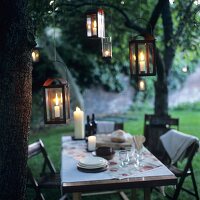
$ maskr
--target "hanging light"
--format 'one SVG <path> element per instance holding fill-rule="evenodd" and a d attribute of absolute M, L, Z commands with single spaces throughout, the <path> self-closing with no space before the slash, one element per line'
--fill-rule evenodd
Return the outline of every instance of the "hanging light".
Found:
<path fill-rule="evenodd" d="M 44 116 L 44 120 L 46 124 L 66 124 L 70 118 L 70 103 L 69 86 L 67 81 L 63 79 L 59 78 L 55 79 L 47 79 L 43 85 L 44 91 Z"/>
<path fill-rule="evenodd" d="M 138 82 L 138 89 L 141 91 L 145 91 L 146 89 L 146 84 L 145 80 L 141 79 L 139 79 Z"/>
<path fill-rule="evenodd" d="M 188 66 L 184 66 L 183 68 L 182 66 L 182 72 L 187 73 L 189 71 L 189 67 Z"/>
<path fill-rule="evenodd" d="M 105 36 L 105 26 L 104 17 L 104 13 L 103 9 L 98 9 L 96 10 L 89 10 L 86 14 L 86 25 L 87 33 L 87 37 L 92 38 L 104 38 Z"/>
<path fill-rule="evenodd" d="M 105 58 L 112 58 L 112 41 L 111 37 L 104 37 L 106 38 L 102 38 L 102 57 Z"/>
<path fill-rule="evenodd" d="M 156 71 L 155 54 L 155 40 L 153 36 L 150 36 L 143 39 L 137 39 L 137 37 L 136 37 L 132 40 L 129 42 L 129 52 L 130 66 L 130 70 L 131 76 L 152 76 L 156 75 Z"/>
<path fill-rule="evenodd" d="M 39 62 L 40 58 L 40 52 L 38 47 L 35 47 L 32 51 L 31 57 L 32 55 L 32 61 L 36 63 L 37 62 Z"/>

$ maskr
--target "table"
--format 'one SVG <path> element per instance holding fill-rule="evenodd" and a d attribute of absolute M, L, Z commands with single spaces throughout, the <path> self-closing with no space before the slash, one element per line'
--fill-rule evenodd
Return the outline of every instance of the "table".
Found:
<path fill-rule="evenodd" d="M 86 173 L 78 171 L 76 166 L 79 160 L 80 159 L 92 153 L 86 151 L 86 144 L 84 140 L 72 140 L 70 136 L 63 136 L 62 139 L 61 166 L 61 180 L 62 190 L 63 194 L 68 193 L 73 193 L 73 199 L 77 200 L 81 199 L 81 193 L 86 192 L 117 190 L 129 189 L 144 188 L 144 200 L 150 200 L 150 188 L 157 186 L 175 185 L 177 181 L 175 175 L 147 150 L 145 148 L 144 155 L 144 163 L 147 162 L 148 164 L 143 167 L 138 171 L 132 168 L 131 165 L 127 168 L 118 168 L 117 161 L 118 163 L 117 153 L 113 160 L 109 161 L 110 163 L 108 171 L 97 173 Z M 150 163 L 149 159 L 152 159 L 153 162 Z"/>

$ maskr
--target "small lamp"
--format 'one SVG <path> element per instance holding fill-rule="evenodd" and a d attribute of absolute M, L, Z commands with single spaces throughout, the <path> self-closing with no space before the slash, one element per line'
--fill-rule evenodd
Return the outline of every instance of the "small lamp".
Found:
<path fill-rule="evenodd" d="M 154 37 L 150 35 L 150 36 L 147 37 L 143 39 L 139 39 L 135 38 L 129 42 L 129 52 L 130 66 L 130 70 L 131 76 L 152 76 L 156 75 L 156 71 L 155 54 L 155 41 Z"/>
<path fill-rule="evenodd" d="M 86 14 L 86 21 L 87 37 L 90 38 L 104 38 L 105 36 L 105 28 L 104 13 L 103 9 L 98 9 L 96 10 L 89 10 Z"/>
<path fill-rule="evenodd" d="M 40 55 L 39 48 L 37 48 L 37 47 L 33 49 L 32 52 L 31 57 L 32 55 L 32 61 L 36 63 L 37 61 L 38 63 L 40 59 Z"/>
<path fill-rule="evenodd" d="M 138 82 L 138 89 L 141 91 L 145 91 L 146 89 L 146 84 L 145 80 L 141 79 L 139 79 Z"/>
<path fill-rule="evenodd" d="M 105 58 L 112 58 L 112 41 L 111 37 L 104 37 L 106 38 L 102 38 L 102 57 Z"/>
<path fill-rule="evenodd" d="M 184 66 L 183 68 L 182 66 L 182 72 L 187 73 L 189 71 L 189 67 L 188 66 Z"/>
<path fill-rule="evenodd" d="M 47 79 L 43 85 L 44 91 L 44 120 L 46 124 L 66 124 L 67 122 L 70 118 L 70 103 L 69 86 L 67 81 L 66 80 L 57 78 L 57 79 Z"/>

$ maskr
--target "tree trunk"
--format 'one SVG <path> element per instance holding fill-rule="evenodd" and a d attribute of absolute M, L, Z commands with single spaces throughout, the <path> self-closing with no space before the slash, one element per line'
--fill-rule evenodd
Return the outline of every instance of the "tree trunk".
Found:
<path fill-rule="evenodd" d="M 5 0 L 1 2 L 0 19 L 1 34 L 0 35 L 0 111 L 0 200 L 21 200 L 25 199 L 26 177 L 27 150 L 29 126 L 31 111 L 32 87 L 32 76 L 31 49 L 33 46 L 34 42 L 29 39 L 31 35 L 29 31 L 28 22 L 26 14 L 27 6 L 27 0 L 7 1 Z"/>
<path fill-rule="evenodd" d="M 157 76 L 157 80 L 155 84 L 154 83 L 155 89 L 155 114 L 161 116 L 167 116 L 168 114 L 168 75 L 172 65 L 175 53 L 175 52 L 172 41 L 173 35 L 173 26 L 170 8 L 169 1 L 166 1 L 162 11 L 163 28 L 164 32 L 164 42 L 165 46 L 163 62 L 162 60 L 158 52 L 157 52 L 156 56 L 157 64 L 157 72 L 158 72 Z"/>

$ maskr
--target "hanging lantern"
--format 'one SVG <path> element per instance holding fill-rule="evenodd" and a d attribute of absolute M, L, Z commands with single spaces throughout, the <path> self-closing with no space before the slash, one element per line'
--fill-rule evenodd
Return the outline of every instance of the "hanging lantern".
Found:
<path fill-rule="evenodd" d="M 182 72 L 187 73 L 189 71 L 189 67 L 188 66 L 184 66 L 183 68 L 182 66 Z"/>
<path fill-rule="evenodd" d="M 145 91 L 146 89 L 146 84 L 145 80 L 141 79 L 139 79 L 138 82 L 138 89 L 141 91 Z"/>
<path fill-rule="evenodd" d="M 105 58 L 112 58 L 112 41 L 111 37 L 104 37 L 106 38 L 102 38 L 102 57 Z"/>
<path fill-rule="evenodd" d="M 87 37 L 92 38 L 104 38 L 105 36 L 105 28 L 104 15 L 104 11 L 102 9 L 98 9 L 96 10 L 91 10 L 86 13 L 86 23 L 87 33 Z"/>
<path fill-rule="evenodd" d="M 37 48 L 37 47 L 33 49 L 32 52 L 31 57 L 32 55 L 32 61 L 36 63 L 37 61 L 38 63 L 40 59 L 40 55 L 39 48 Z"/>
<path fill-rule="evenodd" d="M 44 120 L 46 124 L 65 124 L 70 118 L 70 103 L 69 86 L 67 81 L 66 80 L 57 78 L 57 79 L 47 79 L 43 85 L 44 91 Z"/>
<path fill-rule="evenodd" d="M 153 36 L 149 36 L 144 39 L 137 39 L 135 38 L 129 42 L 129 48 L 130 66 L 130 70 L 131 76 L 152 76 L 156 75 L 156 71 L 155 54 L 155 40 Z"/>

